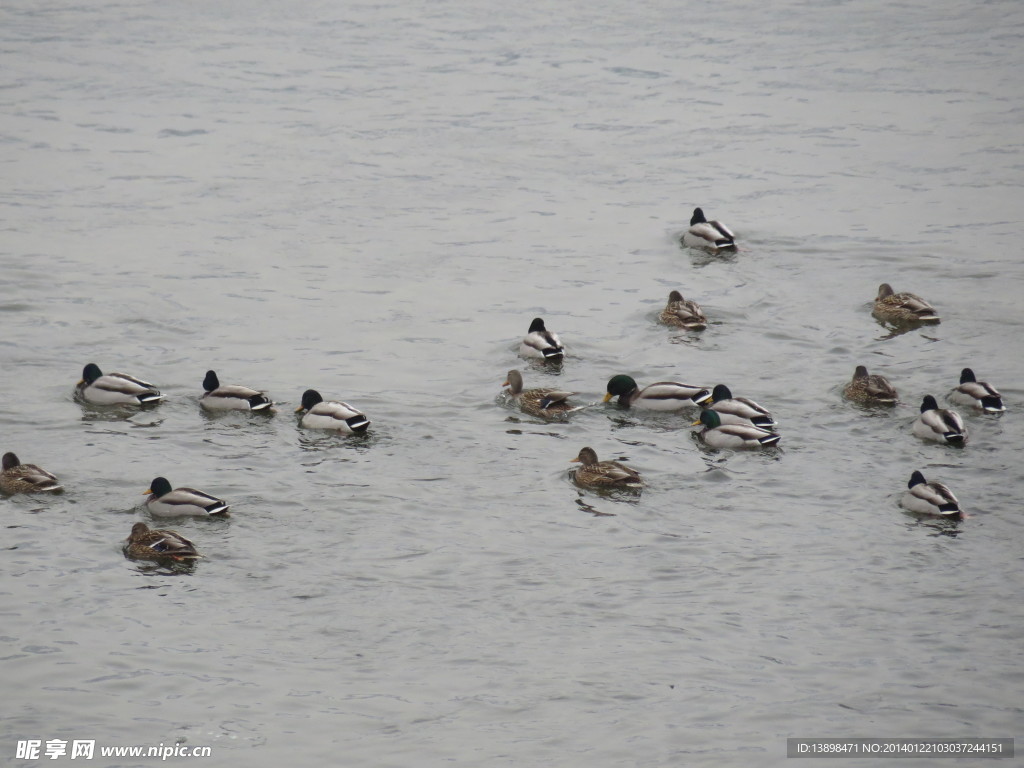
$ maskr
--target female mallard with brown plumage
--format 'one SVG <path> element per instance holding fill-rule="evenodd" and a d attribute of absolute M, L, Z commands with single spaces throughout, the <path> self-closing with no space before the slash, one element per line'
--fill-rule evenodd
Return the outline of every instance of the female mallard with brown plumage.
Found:
<path fill-rule="evenodd" d="M 660 323 L 667 325 L 692 330 L 704 330 L 707 325 L 706 317 L 702 309 L 694 300 L 685 300 L 679 291 L 673 289 L 669 296 L 667 305 L 659 315 Z"/>
<path fill-rule="evenodd" d="M 33 464 L 21 464 L 17 456 L 12 452 L 6 452 L 2 458 L 2 472 L 0 472 L 0 491 L 9 494 L 21 493 L 54 492 L 62 489 L 58 479 L 51 473 Z"/>
<path fill-rule="evenodd" d="M 585 447 L 580 450 L 578 456 L 570 462 L 582 464 L 574 472 L 574 480 L 579 485 L 598 488 L 627 488 L 634 489 L 641 488 L 643 484 L 640 475 L 637 471 L 618 462 L 612 461 L 599 461 L 596 453 L 591 447 Z"/>
<path fill-rule="evenodd" d="M 155 529 L 150 529 L 145 522 L 136 522 L 133 527 L 124 547 L 125 554 L 131 559 L 160 560 L 187 560 L 201 557 L 192 542 L 174 531 Z"/>
<path fill-rule="evenodd" d="M 847 399 L 869 405 L 895 405 L 898 401 L 898 395 L 896 390 L 884 375 L 869 374 L 865 366 L 861 365 L 856 367 L 852 380 L 844 389 L 844 395 Z"/>
<path fill-rule="evenodd" d="M 531 415 L 547 418 L 554 418 L 568 414 L 583 406 L 575 407 L 568 403 L 567 398 L 578 393 L 548 388 L 540 388 L 524 389 L 524 384 L 521 372 L 514 369 L 509 371 L 502 386 L 509 388 L 510 398 L 517 403 L 522 411 Z"/>
<path fill-rule="evenodd" d="M 873 315 L 880 320 L 896 324 L 919 323 L 937 323 L 941 321 L 935 310 L 927 301 L 912 293 L 906 292 L 896 293 L 887 282 L 880 285 L 874 304 Z"/>

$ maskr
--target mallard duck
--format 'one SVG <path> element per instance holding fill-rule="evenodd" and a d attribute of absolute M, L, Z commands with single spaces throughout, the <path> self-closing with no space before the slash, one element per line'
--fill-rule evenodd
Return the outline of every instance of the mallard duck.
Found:
<path fill-rule="evenodd" d="M 2 472 L 0 472 L 0 491 L 9 494 L 59 491 L 63 489 L 55 475 L 32 464 L 21 464 L 17 456 L 12 452 L 6 452 L 2 458 Z"/>
<path fill-rule="evenodd" d="M 960 384 L 949 394 L 949 400 L 954 403 L 973 407 L 982 410 L 987 413 L 999 413 L 1005 410 L 1000 393 L 992 386 L 986 382 L 978 382 L 972 369 L 964 368 L 961 373 Z"/>
<path fill-rule="evenodd" d="M 301 405 L 296 409 L 296 413 L 305 412 L 300 422 L 301 427 L 309 428 L 334 430 L 350 434 L 360 434 L 366 431 L 371 422 L 365 415 L 345 402 L 335 401 L 325 401 L 317 390 L 307 389 L 302 396 Z"/>
<path fill-rule="evenodd" d="M 642 480 L 638 472 L 618 462 L 612 461 L 598 461 L 596 453 L 592 448 L 584 447 L 580 451 L 577 457 L 571 460 L 571 463 L 578 463 L 582 465 L 574 471 L 574 479 L 576 483 L 583 486 L 607 488 L 642 488 Z"/>
<path fill-rule="evenodd" d="M 895 293 L 889 283 L 882 283 L 879 288 L 874 304 L 873 315 L 880 320 L 898 324 L 905 323 L 939 323 L 940 319 L 935 310 L 928 302 L 913 293 L 905 292 Z"/>
<path fill-rule="evenodd" d="M 896 390 L 890 382 L 883 376 L 875 374 L 869 375 L 866 367 L 862 365 L 856 367 L 855 372 L 851 381 L 844 390 L 844 396 L 848 399 L 866 404 L 893 405 L 898 402 L 898 395 Z"/>
<path fill-rule="evenodd" d="M 510 370 L 502 386 L 509 387 L 509 394 L 523 412 L 536 416 L 550 418 L 562 416 L 578 409 L 567 402 L 567 398 L 578 393 L 546 388 L 537 388 L 525 390 L 522 375 L 519 370 Z"/>
<path fill-rule="evenodd" d="M 221 385 L 216 373 L 210 369 L 204 378 L 203 385 L 205 392 L 200 399 L 200 404 L 207 410 L 238 410 L 261 411 L 270 408 L 273 403 L 264 393 L 244 386 L 234 385 Z"/>
<path fill-rule="evenodd" d="M 700 419 L 694 422 L 692 426 L 704 425 L 703 429 L 698 433 L 705 443 L 712 447 L 722 449 L 753 449 L 775 445 L 780 441 L 781 436 L 766 429 L 751 425 L 735 424 L 723 424 L 721 416 L 717 411 L 706 408 L 701 411 Z"/>
<path fill-rule="evenodd" d="M 535 318 L 530 325 L 528 333 L 522 340 L 519 350 L 519 356 L 526 358 L 541 359 L 553 361 L 561 361 L 564 356 L 564 348 L 556 334 L 546 329 L 542 318 Z"/>
<path fill-rule="evenodd" d="M 926 395 L 923 399 L 920 409 L 920 414 L 913 426 L 913 433 L 920 438 L 959 446 L 964 444 L 968 438 L 962 418 L 956 411 L 949 409 L 939 409 L 936 399 L 931 395 Z"/>
<path fill-rule="evenodd" d="M 776 425 L 774 418 L 767 410 L 755 402 L 747 398 L 733 396 L 729 388 L 723 384 L 718 384 L 713 388 L 711 409 L 718 413 L 722 424 L 729 424 L 750 425 L 766 429 Z"/>
<path fill-rule="evenodd" d="M 655 382 L 641 390 L 633 378 L 627 375 L 615 375 L 608 381 L 606 394 L 602 401 L 606 403 L 617 396 L 620 406 L 665 411 L 673 411 L 688 407 L 699 406 L 711 399 L 711 393 L 707 388 L 675 382 Z"/>
<path fill-rule="evenodd" d="M 659 318 L 661 323 L 671 326 L 683 328 L 689 330 L 702 330 L 706 328 L 707 321 L 702 309 L 694 300 L 685 300 L 679 291 L 673 289 L 670 293 L 666 307 L 660 314 Z"/>
<path fill-rule="evenodd" d="M 718 221 L 708 221 L 700 207 L 694 209 L 689 228 L 684 234 L 682 240 L 683 244 L 689 247 L 703 248 L 715 251 L 725 249 L 731 249 L 736 247 L 734 234 L 723 224 Z"/>
<path fill-rule="evenodd" d="M 153 385 L 124 373 L 113 372 L 105 375 L 95 363 L 89 363 L 84 368 L 82 378 L 76 386 L 76 392 L 84 400 L 90 403 L 103 405 L 122 404 L 141 405 L 160 401 L 164 396 Z"/>
<path fill-rule="evenodd" d="M 229 505 L 223 501 L 193 488 L 184 487 L 172 490 L 171 484 L 165 477 L 157 477 L 151 482 L 150 487 L 143 495 L 152 495 L 145 503 L 151 514 L 158 517 L 191 516 L 206 517 L 216 515 L 228 515 Z"/>
<path fill-rule="evenodd" d="M 927 482 L 921 472 L 914 470 L 908 483 L 908 490 L 904 494 L 901 500 L 901 505 L 910 512 L 954 518 L 962 518 L 963 514 L 957 499 L 946 485 L 935 481 Z"/>
<path fill-rule="evenodd" d="M 167 530 L 152 530 L 143 522 L 138 522 L 133 525 L 130 535 L 125 542 L 124 550 L 127 556 L 133 559 L 162 560 L 171 559 L 175 560 L 194 559 L 201 557 L 190 540 L 173 531 Z"/>

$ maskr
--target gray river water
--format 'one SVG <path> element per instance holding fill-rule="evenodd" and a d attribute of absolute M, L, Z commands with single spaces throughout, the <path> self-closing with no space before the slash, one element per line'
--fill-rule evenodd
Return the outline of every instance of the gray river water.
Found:
<path fill-rule="evenodd" d="M 92 740 L 99 746 L 178 744 L 212 747 L 202 766 L 783 766 L 788 737 L 1018 737 L 1024 688 L 1021 461 L 1024 446 L 1020 229 L 1024 152 L 1024 7 L 1019 2 L 545 3 L 430 2 L 74 3 L 9 0 L 0 11 L 0 221 L 0 447 L 61 477 L 63 496 L 0 498 L 4 532 L 0 557 L 0 763 L 27 766 L 19 741 Z M 728 386 L 773 410 L 783 441 L 765 453 L 710 452 L 693 439 L 692 415 L 646 415 L 599 403 L 609 376 Z M 971 440 L 962 450 L 921 442 L 910 431 L 924 393 L 943 399 L 967 365 L 1004 392 L 1005 415 L 965 413 Z M 86 362 L 155 382 L 168 400 L 140 413 L 80 406 L 71 395 Z M 158 474 L 228 500 L 230 519 L 153 520 L 141 496 Z M 206 555 L 191 569 L 127 561 L 120 545 L 136 520 L 181 531 Z M 640 470 L 648 485 L 638 497 L 605 496 L 576 488 L 566 472 L 583 445 Z M 293 412 L 307 387 L 362 408 L 374 424 L 362 439 L 299 431 Z M 499 394 L 507 370 L 519 367 L 528 385 L 567 387 L 591 407 L 553 424 L 517 412 Z M 205 371 L 268 391 L 279 405 L 275 416 L 205 415 L 197 404 Z M 951 486 L 971 516 L 956 525 L 910 517 L 897 504 L 913 469 Z M 870 316 L 879 283 L 924 295 L 942 315 L 941 324 L 894 335 Z M 737 232 L 740 252 L 722 257 L 682 248 L 678 239 L 696 205 Z M 517 345 L 536 315 L 561 335 L 568 354 L 560 370 L 543 370 L 516 358 Z M 873 412 L 841 398 L 856 364 L 887 376 L 902 394 L 899 407 Z M 702 303 L 711 324 L 698 334 L 656 324 L 670 289 Z M 108 758 L 105 766 L 155 765 L 155 759 Z"/>

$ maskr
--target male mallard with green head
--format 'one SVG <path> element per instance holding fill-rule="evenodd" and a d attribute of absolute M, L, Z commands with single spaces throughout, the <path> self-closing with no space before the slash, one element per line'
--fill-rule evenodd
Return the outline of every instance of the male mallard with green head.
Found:
<path fill-rule="evenodd" d="M 173 531 L 167 530 L 152 530 L 143 522 L 136 522 L 133 527 L 124 547 L 125 554 L 131 559 L 158 560 L 189 560 L 201 557 L 190 540 Z"/>

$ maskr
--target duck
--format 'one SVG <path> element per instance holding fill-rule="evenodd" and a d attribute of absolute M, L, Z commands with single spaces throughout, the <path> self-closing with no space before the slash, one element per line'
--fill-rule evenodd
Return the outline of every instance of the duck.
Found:
<path fill-rule="evenodd" d="M 940 319 L 935 310 L 928 302 L 913 293 L 905 292 L 895 293 L 889 283 L 881 283 L 874 303 L 873 314 L 877 319 L 897 324 L 916 323 L 939 323 Z"/>
<path fill-rule="evenodd" d="M 33 464 L 21 464 L 16 454 L 12 452 L 6 452 L 2 458 L 2 471 L 0 471 L 0 490 L 7 494 L 46 492 L 55 492 L 63 489 L 55 475 Z"/>
<path fill-rule="evenodd" d="M 733 396 L 729 387 L 724 384 L 717 384 L 712 391 L 712 401 L 710 408 L 719 414 L 722 424 L 729 424 L 750 425 L 766 429 L 777 424 L 770 412 L 755 402 L 747 398 Z"/>
<path fill-rule="evenodd" d="M 688 407 L 700 406 L 711 399 L 711 393 L 707 388 L 676 382 L 657 382 L 649 385 L 641 390 L 634 379 L 627 375 L 621 374 L 612 377 L 607 384 L 607 392 L 602 401 L 606 403 L 616 397 L 620 406 L 663 411 L 673 411 Z"/>
<path fill-rule="evenodd" d="M 172 486 L 165 477 L 157 477 L 151 483 L 149 489 L 142 494 L 152 496 L 144 502 L 150 513 L 158 517 L 194 516 L 198 517 L 223 516 L 228 515 L 229 505 L 218 498 L 192 488 L 184 487 L 172 490 Z"/>
<path fill-rule="evenodd" d="M 366 432 L 371 422 L 365 415 L 348 404 L 340 401 L 325 401 L 318 391 L 309 388 L 302 395 L 301 405 L 296 409 L 296 413 L 304 413 L 300 421 L 300 426 L 307 428 L 334 430 L 348 434 L 361 434 Z"/>
<path fill-rule="evenodd" d="M 237 410 L 262 411 L 270 408 L 274 404 L 264 393 L 244 386 L 234 385 L 221 385 L 215 371 L 209 370 L 204 378 L 203 385 L 205 392 L 200 399 L 201 406 L 208 410 Z"/>
<path fill-rule="evenodd" d="M 914 470 L 908 483 L 908 490 L 904 494 L 901 500 L 901 505 L 906 509 L 915 513 L 962 519 L 963 512 L 957 499 L 947 486 L 942 483 L 934 481 L 928 482 L 920 471 Z"/>
<path fill-rule="evenodd" d="M 511 397 L 519 406 L 522 411 L 531 415 L 547 418 L 552 418 L 562 416 L 577 410 L 583 406 L 575 407 L 568 403 L 566 399 L 578 393 L 546 388 L 525 389 L 521 371 L 513 369 L 508 371 L 506 379 L 503 383 L 502 387 L 509 387 L 509 393 Z"/>
<path fill-rule="evenodd" d="M 978 382 L 972 368 L 964 368 L 961 373 L 959 385 L 950 394 L 948 399 L 953 403 L 972 407 L 979 409 L 986 413 L 1000 413 L 1006 411 L 1000 394 L 993 386 L 986 382 Z"/>
<path fill-rule="evenodd" d="M 104 374 L 96 363 L 88 363 L 83 370 L 82 379 L 76 384 L 76 393 L 85 401 L 93 404 L 106 405 L 118 404 L 143 405 L 158 402 L 165 397 L 151 384 L 124 373 L 115 372 Z"/>
<path fill-rule="evenodd" d="M 701 207 L 696 207 L 690 221 L 690 228 L 683 234 L 682 241 L 684 246 L 709 249 L 713 251 L 736 248 L 735 236 L 725 225 L 718 221 L 708 221 Z"/>
<path fill-rule="evenodd" d="M 634 469 L 615 461 L 599 461 L 596 453 L 591 447 L 584 447 L 570 463 L 578 463 L 582 465 L 573 472 L 575 482 L 582 486 L 602 488 L 629 488 L 634 489 L 641 488 L 643 484 L 640 474 Z"/>
<path fill-rule="evenodd" d="M 693 422 L 693 426 L 701 425 L 705 426 L 698 434 L 709 446 L 721 449 L 754 449 L 776 445 L 781 440 L 781 436 L 767 429 L 751 425 L 723 423 L 721 416 L 718 412 L 709 408 L 701 410 L 701 415 L 698 421 Z"/>
<path fill-rule="evenodd" d="M 170 559 L 177 560 L 194 559 L 202 557 L 197 551 L 192 542 L 174 531 L 157 529 L 150 529 L 145 522 L 137 522 L 133 526 L 124 546 L 125 555 L 133 559 L 162 560 Z"/>
<path fill-rule="evenodd" d="M 929 395 L 924 396 L 920 409 L 920 415 L 913 425 L 913 433 L 920 438 L 944 443 L 957 446 L 963 445 L 968 438 L 962 417 L 955 411 L 950 409 L 939 409 L 935 396 Z"/>
<path fill-rule="evenodd" d="M 692 330 L 704 330 L 707 325 L 706 317 L 702 309 L 694 300 L 685 300 L 678 290 L 672 290 L 669 295 L 667 305 L 659 315 L 660 323 L 667 325 Z"/>
<path fill-rule="evenodd" d="M 533 320 L 526 335 L 520 344 L 519 355 L 524 358 L 541 359 L 548 361 L 561 361 L 564 357 L 564 347 L 555 333 L 546 329 L 544 320 L 538 317 Z"/>
<path fill-rule="evenodd" d="M 860 365 L 856 367 L 851 382 L 844 388 L 844 396 L 848 399 L 866 404 L 885 405 L 895 405 L 898 401 L 898 392 L 886 377 L 876 374 L 869 375 L 866 366 Z"/>

